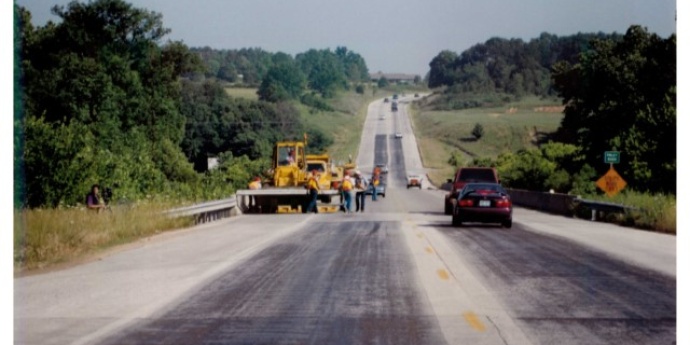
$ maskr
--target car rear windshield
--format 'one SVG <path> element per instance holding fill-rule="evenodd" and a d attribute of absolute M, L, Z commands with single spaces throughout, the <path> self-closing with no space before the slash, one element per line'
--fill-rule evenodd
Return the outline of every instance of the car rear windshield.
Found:
<path fill-rule="evenodd" d="M 459 181 L 489 181 L 496 182 L 496 178 L 494 173 L 492 169 L 462 169 L 460 172 Z"/>

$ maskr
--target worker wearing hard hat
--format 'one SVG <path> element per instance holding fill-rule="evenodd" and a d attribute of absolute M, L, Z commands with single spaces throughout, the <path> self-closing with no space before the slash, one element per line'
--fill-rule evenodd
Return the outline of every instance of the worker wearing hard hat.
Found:
<path fill-rule="evenodd" d="M 307 183 L 306 187 L 308 190 L 310 197 L 310 202 L 306 210 L 306 213 L 315 212 L 313 213 L 318 213 L 317 201 L 318 197 L 319 188 L 318 179 L 319 174 L 317 170 L 312 170 Z"/>

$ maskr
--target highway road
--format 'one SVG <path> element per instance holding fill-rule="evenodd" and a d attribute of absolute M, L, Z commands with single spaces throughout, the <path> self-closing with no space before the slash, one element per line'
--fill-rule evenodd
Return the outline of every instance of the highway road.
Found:
<path fill-rule="evenodd" d="M 426 184 L 422 190 L 405 188 L 406 171 L 423 172 L 407 112 L 405 97 L 396 115 L 380 99 L 370 105 L 356 162 L 364 174 L 370 172 L 376 159 L 389 163 L 387 195 L 374 202 L 368 199 L 365 213 L 342 214 L 245 215 L 172 232 L 125 246 L 96 260 L 67 269 L 15 279 L 15 344 L 520 344 L 674 344 L 676 335 L 676 237 L 569 218 L 516 208 L 513 229 L 473 224 L 460 228 L 450 227 L 450 217 L 443 215 L 443 193 Z M 394 138 L 395 131 L 404 133 L 401 139 Z"/>

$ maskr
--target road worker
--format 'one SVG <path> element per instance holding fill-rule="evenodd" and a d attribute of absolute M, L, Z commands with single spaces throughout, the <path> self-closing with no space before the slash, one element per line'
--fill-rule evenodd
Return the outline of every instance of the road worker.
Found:
<path fill-rule="evenodd" d="M 345 213 L 351 213 L 352 193 L 353 193 L 354 185 L 352 180 L 350 176 L 350 171 L 346 172 L 341 186 L 341 190 L 344 200 L 343 209 Z"/>
<path fill-rule="evenodd" d="M 261 181 L 260 177 L 257 176 L 249 183 L 248 188 L 251 190 L 257 190 L 262 188 Z"/>
<path fill-rule="evenodd" d="M 315 212 L 313 213 L 318 213 L 317 200 L 318 199 L 319 187 L 318 180 L 319 174 L 317 170 L 312 170 L 307 183 L 307 188 L 309 192 L 310 198 L 310 202 L 306 210 L 306 213 Z"/>
<path fill-rule="evenodd" d="M 363 176 L 359 170 L 355 171 L 354 188 L 356 193 L 355 198 L 356 212 L 364 212 L 366 195 L 365 193 L 368 186 L 368 180 Z"/>

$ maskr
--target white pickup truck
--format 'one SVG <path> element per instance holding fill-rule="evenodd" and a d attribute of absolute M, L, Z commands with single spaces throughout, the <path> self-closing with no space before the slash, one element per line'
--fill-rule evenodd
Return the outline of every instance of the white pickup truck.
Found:
<path fill-rule="evenodd" d="M 423 178 L 421 175 L 408 175 L 407 178 L 407 187 L 408 189 L 412 187 L 417 187 L 420 189 L 422 188 L 422 184 Z"/>

